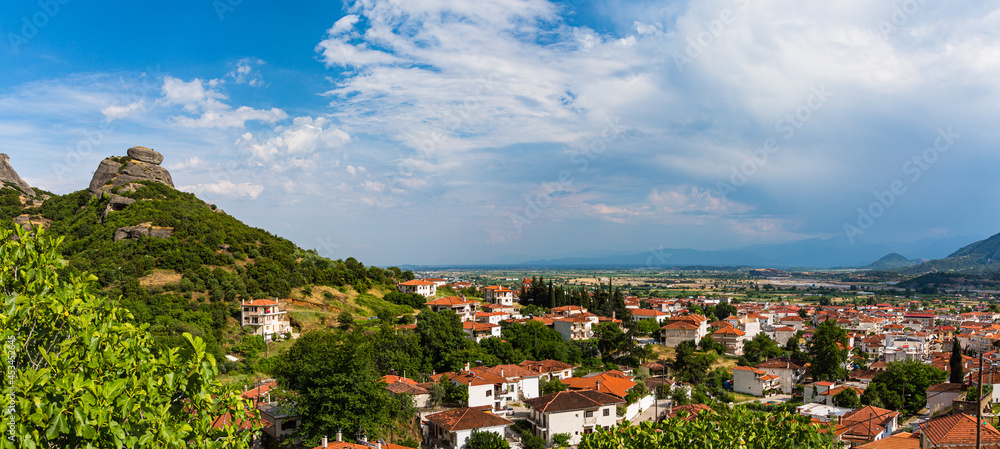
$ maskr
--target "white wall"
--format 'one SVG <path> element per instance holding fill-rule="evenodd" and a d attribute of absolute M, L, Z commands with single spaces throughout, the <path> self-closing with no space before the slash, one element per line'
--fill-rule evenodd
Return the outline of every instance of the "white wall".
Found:
<path fill-rule="evenodd" d="M 559 433 L 566 433 L 570 434 L 570 445 L 578 445 L 582 439 L 585 427 L 592 427 L 595 429 L 607 427 L 613 427 L 617 422 L 616 405 L 609 405 L 593 411 L 593 418 L 585 418 L 586 410 L 579 410 L 548 414 L 548 433 L 545 437 L 547 442 L 551 442 L 552 435 Z"/>

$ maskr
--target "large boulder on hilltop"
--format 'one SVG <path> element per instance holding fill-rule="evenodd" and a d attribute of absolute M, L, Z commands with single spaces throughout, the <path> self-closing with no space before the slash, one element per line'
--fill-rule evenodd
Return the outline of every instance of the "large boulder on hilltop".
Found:
<path fill-rule="evenodd" d="M 24 181 L 17 173 L 9 163 L 9 156 L 4 153 L 0 153 L 0 188 L 7 184 L 14 185 L 28 197 L 35 197 L 36 194 L 29 184 Z"/>
<path fill-rule="evenodd" d="M 133 159 L 150 164 L 158 165 L 162 163 L 163 159 L 163 155 L 156 151 L 142 146 L 135 146 L 127 149 L 127 155 Z"/>
<path fill-rule="evenodd" d="M 167 170 L 159 165 L 163 159 L 163 155 L 155 151 L 145 147 L 136 146 L 128 149 L 128 159 L 115 157 L 104 159 L 95 172 L 89 187 L 91 194 L 97 194 L 102 191 L 114 194 L 117 188 L 124 186 L 133 190 L 135 185 L 128 186 L 137 181 L 150 181 L 164 184 L 170 187 L 174 187 L 171 176 Z"/>
<path fill-rule="evenodd" d="M 108 184 L 116 178 L 123 164 L 111 159 L 104 159 L 95 172 L 89 187 L 90 192 L 95 193 L 104 185 Z"/>

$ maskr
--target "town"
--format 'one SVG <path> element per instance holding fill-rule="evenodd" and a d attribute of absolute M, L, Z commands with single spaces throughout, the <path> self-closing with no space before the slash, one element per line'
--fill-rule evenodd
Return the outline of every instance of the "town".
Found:
<path fill-rule="evenodd" d="M 563 342 L 596 349 L 586 363 L 571 363 L 573 359 L 508 359 L 496 364 L 467 359 L 459 368 L 444 372 L 404 372 L 393 368 L 380 378 L 390 395 L 410 397 L 421 430 L 408 445 L 430 448 L 467 449 L 482 433 L 492 433 L 518 448 L 578 446 L 586 435 L 640 422 L 698 418 L 699 414 L 739 405 L 766 412 L 788 411 L 803 417 L 845 447 L 881 448 L 974 447 L 976 440 L 1000 444 L 1000 433 L 993 427 L 1000 404 L 1000 351 L 1000 311 L 987 293 L 968 298 L 958 294 L 929 295 L 933 298 L 874 295 L 864 291 L 832 290 L 829 296 L 773 287 L 761 278 L 771 297 L 765 300 L 710 290 L 720 279 L 700 284 L 708 291 L 686 296 L 662 297 L 624 294 L 607 278 L 586 292 L 588 303 L 612 312 L 602 316 L 579 304 L 552 306 L 551 284 L 539 290 L 540 277 L 482 287 L 462 280 L 429 277 L 397 283 L 398 293 L 426 298 L 414 323 L 393 325 L 394 333 L 413 334 L 427 314 L 442 314 L 452 319 L 455 332 L 483 347 L 510 345 L 526 325 L 558 336 Z M 280 442 L 300 441 L 303 416 L 267 396 L 280 382 L 267 378 L 243 395 L 256 401 L 268 440 Z M 243 304 L 244 324 L 269 340 L 291 328 L 277 301 L 257 301 Z M 364 434 L 348 443 L 341 434 L 323 436 L 319 449 L 399 446 L 402 440 L 369 442 Z M 277 321 L 255 322 L 258 313 Z"/>

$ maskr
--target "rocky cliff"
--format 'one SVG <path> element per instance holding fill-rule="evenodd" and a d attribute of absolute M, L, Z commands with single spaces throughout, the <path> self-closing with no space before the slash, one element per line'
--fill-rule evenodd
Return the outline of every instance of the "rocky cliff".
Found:
<path fill-rule="evenodd" d="M 0 152 L 0 187 L 6 185 L 10 185 L 15 187 L 22 191 L 27 197 L 35 197 L 36 194 L 29 184 L 24 181 L 11 166 L 9 162 L 9 155 Z"/>
<path fill-rule="evenodd" d="M 159 165 L 163 160 L 163 155 L 146 147 L 137 146 L 128 149 L 126 157 L 110 157 L 103 160 L 95 172 L 89 187 L 91 193 L 96 194 L 102 191 L 110 193 L 112 189 L 128 185 L 136 181 L 153 181 L 174 187 L 171 176 L 167 170 Z"/>

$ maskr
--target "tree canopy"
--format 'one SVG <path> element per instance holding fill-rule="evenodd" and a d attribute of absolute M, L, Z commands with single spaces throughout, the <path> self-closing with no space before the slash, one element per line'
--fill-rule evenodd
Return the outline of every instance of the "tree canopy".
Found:
<path fill-rule="evenodd" d="M 818 325 L 809 344 L 809 358 L 811 362 L 810 372 L 815 379 L 819 380 L 834 381 L 846 378 L 847 372 L 845 366 L 848 356 L 848 345 L 846 331 L 836 324 L 835 320 L 829 319 Z"/>
<path fill-rule="evenodd" d="M 938 368 L 915 361 L 889 362 L 887 370 L 876 375 L 861 397 L 862 404 L 915 413 L 926 405 L 926 389 L 932 385 L 942 383 L 947 377 L 947 372 Z"/>

